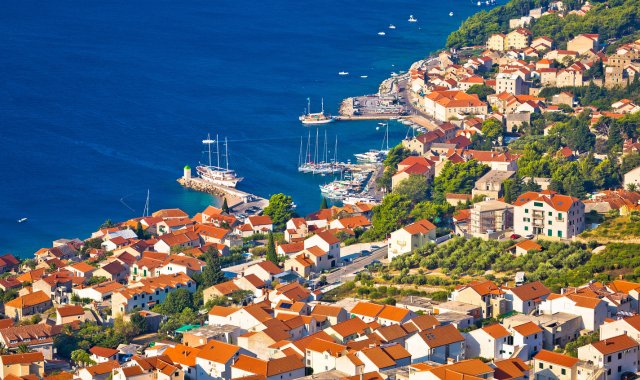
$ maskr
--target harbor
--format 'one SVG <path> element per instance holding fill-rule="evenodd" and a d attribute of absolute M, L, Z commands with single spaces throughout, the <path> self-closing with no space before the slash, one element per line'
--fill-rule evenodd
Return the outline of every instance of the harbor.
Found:
<path fill-rule="evenodd" d="M 243 213 L 254 206 L 261 210 L 268 206 L 269 202 L 268 200 L 254 194 L 248 193 L 238 189 L 216 184 L 205 180 L 201 178 L 191 176 L 191 168 L 186 166 L 182 177 L 178 178 L 177 182 L 184 187 L 197 191 L 208 193 L 219 198 L 226 198 L 229 208 L 235 213 Z"/>

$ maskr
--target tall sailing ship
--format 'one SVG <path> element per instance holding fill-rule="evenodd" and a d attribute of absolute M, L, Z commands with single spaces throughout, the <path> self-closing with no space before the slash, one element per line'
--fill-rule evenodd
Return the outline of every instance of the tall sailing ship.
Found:
<path fill-rule="evenodd" d="M 299 119 L 303 124 L 308 125 L 325 124 L 333 122 L 335 120 L 332 116 L 324 114 L 323 98 L 322 101 L 322 105 L 321 112 L 315 113 L 311 113 L 310 98 L 306 98 L 308 103 L 304 114 L 299 117 Z"/>
<path fill-rule="evenodd" d="M 195 168 L 200 178 L 208 182 L 218 185 L 235 188 L 239 182 L 243 180 L 243 177 L 238 177 L 235 171 L 230 169 L 229 168 L 228 143 L 226 137 L 224 142 L 225 152 L 225 167 L 221 167 L 220 163 L 219 140 L 217 134 L 215 140 L 212 140 L 209 134 L 207 138 L 201 142 L 208 147 L 208 165 L 200 165 Z M 215 144 L 215 152 L 217 159 L 217 165 L 212 165 L 212 151 L 211 146 Z"/>

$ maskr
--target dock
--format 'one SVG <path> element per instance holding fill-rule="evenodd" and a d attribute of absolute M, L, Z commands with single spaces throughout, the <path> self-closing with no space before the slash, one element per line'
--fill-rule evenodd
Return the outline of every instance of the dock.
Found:
<path fill-rule="evenodd" d="M 183 176 L 176 180 L 183 186 L 183 187 L 202 192 L 208 193 L 218 197 L 227 199 L 227 203 L 232 212 L 237 213 L 242 213 L 249 208 L 256 207 L 262 210 L 268 206 L 269 202 L 267 199 L 261 197 L 238 189 L 215 184 L 196 177 Z"/>

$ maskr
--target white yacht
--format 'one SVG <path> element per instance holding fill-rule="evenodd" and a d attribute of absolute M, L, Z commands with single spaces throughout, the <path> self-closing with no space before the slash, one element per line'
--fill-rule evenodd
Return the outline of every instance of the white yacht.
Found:
<path fill-rule="evenodd" d="M 387 33 L 380 31 L 382 32 L 378 32 L 378 35 L 383 36 L 387 35 L 385 34 Z"/>
<path fill-rule="evenodd" d="M 408 22 L 417 22 L 418 20 L 412 15 L 411 14 L 408 20 Z"/>
<path fill-rule="evenodd" d="M 389 29 L 396 29 L 396 26 L 392 24 L 390 24 L 389 27 Z"/>
<path fill-rule="evenodd" d="M 449 16 L 452 17 L 454 14 L 454 12 L 449 12 Z"/>
<path fill-rule="evenodd" d="M 338 75 L 343 76 L 349 75 L 349 72 L 344 71 L 340 71 L 338 74 Z"/>
<path fill-rule="evenodd" d="M 324 113 L 323 98 L 322 101 L 322 105 L 321 112 L 311 113 L 310 102 L 310 98 L 307 98 L 308 104 L 304 114 L 299 117 L 299 119 L 303 124 L 307 125 L 322 124 L 326 124 L 335 121 L 333 117 Z"/>
<path fill-rule="evenodd" d="M 235 171 L 229 169 L 228 148 L 228 144 L 225 137 L 225 155 L 226 167 L 221 167 L 220 164 L 219 141 L 217 135 L 215 140 L 212 140 L 209 134 L 207 138 L 201 142 L 208 146 L 208 165 L 199 165 L 195 168 L 198 174 L 205 181 L 218 185 L 235 188 L 238 182 L 242 181 L 243 177 L 238 177 Z M 211 145 L 216 144 L 217 166 L 212 165 L 212 156 Z"/>

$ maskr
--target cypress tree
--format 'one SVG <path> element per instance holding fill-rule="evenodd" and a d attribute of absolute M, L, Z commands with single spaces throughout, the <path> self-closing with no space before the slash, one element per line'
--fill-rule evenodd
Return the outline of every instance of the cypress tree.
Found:
<path fill-rule="evenodd" d="M 266 255 L 266 259 L 269 261 L 273 262 L 274 264 L 278 264 L 278 260 L 275 245 L 273 233 L 269 233 L 267 248 Z"/>

